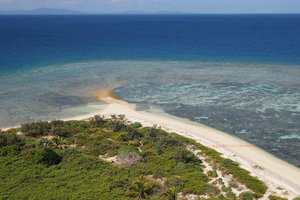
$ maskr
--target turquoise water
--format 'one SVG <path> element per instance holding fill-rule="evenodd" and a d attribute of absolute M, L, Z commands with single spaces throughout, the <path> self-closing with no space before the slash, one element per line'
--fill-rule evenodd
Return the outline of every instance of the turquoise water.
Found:
<path fill-rule="evenodd" d="M 95 112 L 103 106 L 91 95 L 103 88 L 115 88 L 114 92 L 123 99 L 132 103 L 138 104 L 140 108 L 159 107 L 169 114 L 205 124 L 241 138 L 299 167 L 300 143 L 300 15 L 236 15 L 230 16 L 216 15 L 116 16 L 0 16 L 0 127 L 7 127 L 34 120 L 46 120 L 66 118 Z"/>

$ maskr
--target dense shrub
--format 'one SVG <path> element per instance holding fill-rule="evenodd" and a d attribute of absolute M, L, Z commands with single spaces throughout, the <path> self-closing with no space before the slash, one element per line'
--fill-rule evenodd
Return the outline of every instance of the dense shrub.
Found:
<path fill-rule="evenodd" d="M 49 123 L 51 127 L 64 127 L 64 121 L 60 120 L 54 120 Z"/>
<path fill-rule="evenodd" d="M 22 149 L 20 145 L 7 145 L 9 146 L 5 146 L 1 148 L 0 149 L 0 156 L 4 156 L 11 155 L 9 156 L 13 155 L 16 155 L 20 153 Z"/>
<path fill-rule="evenodd" d="M 237 197 L 241 200 L 253 200 L 254 198 L 254 197 L 253 193 L 249 192 L 244 192 L 242 193 Z"/>
<path fill-rule="evenodd" d="M 220 190 L 218 188 L 207 183 L 209 179 L 208 178 L 206 175 L 200 172 L 190 172 L 192 173 L 187 173 L 182 176 L 181 180 L 183 181 L 184 185 L 183 189 L 181 190 L 186 194 L 191 193 L 200 195 L 209 194 L 212 196 L 216 196 L 216 195 L 220 194 Z"/>
<path fill-rule="evenodd" d="M 178 160 L 186 163 L 194 162 L 199 164 L 203 163 L 202 162 L 195 154 L 190 151 L 189 151 L 184 147 L 180 147 L 176 149 L 175 150 L 175 155 Z"/>
<path fill-rule="evenodd" d="M 89 118 L 89 120 L 90 124 L 94 127 L 99 127 L 99 128 L 103 127 L 103 125 L 107 122 L 104 117 L 105 116 L 96 115 L 93 117 Z"/>
<path fill-rule="evenodd" d="M 157 136 L 158 139 L 156 143 L 157 145 L 164 148 L 165 147 L 173 147 L 180 146 L 183 144 L 173 136 L 169 135 L 161 134 Z"/>
<path fill-rule="evenodd" d="M 51 126 L 48 122 L 38 121 L 40 122 L 36 122 L 26 123 L 21 125 L 20 130 L 21 132 L 28 136 L 37 137 L 43 135 L 48 135 L 50 131 L 51 127 Z"/>
<path fill-rule="evenodd" d="M 114 132 L 125 131 L 127 127 L 127 118 L 126 120 L 125 115 L 111 115 L 111 118 L 109 122 L 108 123 L 109 128 L 111 128 Z"/>
<path fill-rule="evenodd" d="M 17 135 L 13 133 L 1 132 L 0 133 L 0 148 L 5 146 L 10 145 L 17 144 L 21 142 L 21 139 L 16 136 Z"/>
<path fill-rule="evenodd" d="M 34 155 L 34 161 L 38 164 L 44 164 L 48 166 L 53 165 L 60 163 L 62 159 L 53 149 L 48 148 L 44 148 L 36 151 Z"/>
<path fill-rule="evenodd" d="M 121 132 L 117 135 L 116 139 L 120 141 L 127 141 L 132 140 L 132 137 L 129 133 L 124 131 L 125 132 Z"/>
<path fill-rule="evenodd" d="M 158 136 L 167 135 L 167 133 L 161 129 L 156 127 L 157 126 L 152 126 L 154 127 L 145 127 L 143 130 L 144 135 L 143 142 L 145 144 L 152 144 L 157 142 L 158 138 Z"/>
<path fill-rule="evenodd" d="M 52 135 L 66 138 L 66 136 L 67 138 L 70 134 L 67 129 L 66 127 L 62 126 L 52 126 L 50 130 L 50 135 Z"/>
<path fill-rule="evenodd" d="M 180 190 L 184 187 L 184 183 L 183 182 L 179 177 L 175 176 L 170 176 L 172 177 L 167 178 L 165 182 L 165 185 L 170 188 L 174 187 L 178 189 L 179 190 Z"/>
<path fill-rule="evenodd" d="M 156 145 L 155 148 L 155 152 L 159 155 L 163 153 L 163 151 L 160 146 Z"/>
<path fill-rule="evenodd" d="M 89 141 L 89 143 L 84 143 L 87 142 L 83 140 L 83 143 L 78 143 L 79 145 L 83 145 L 87 148 L 82 149 L 82 151 L 86 154 L 96 156 L 108 154 L 110 154 L 110 156 L 113 156 L 117 154 L 117 151 L 120 146 L 116 143 L 108 139 L 101 139 L 103 140 L 93 141 Z"/>

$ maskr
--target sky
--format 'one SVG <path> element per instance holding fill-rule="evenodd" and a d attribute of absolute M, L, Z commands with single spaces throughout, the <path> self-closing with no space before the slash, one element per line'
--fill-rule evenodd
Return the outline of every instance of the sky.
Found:
<path fill-rule="evenodd" d="M 112 13 L 132 11 L 145 12 L 158 12 L 163 11 L 176 12 L 199 13 L 207 14 L 208 13 L 300 13 L 300 0 L 0 0 L 0 11 L 25 10 L 30 10 L 38 8 L 46 8 L 69 9 L 75 10 L 88 13 Z"/>

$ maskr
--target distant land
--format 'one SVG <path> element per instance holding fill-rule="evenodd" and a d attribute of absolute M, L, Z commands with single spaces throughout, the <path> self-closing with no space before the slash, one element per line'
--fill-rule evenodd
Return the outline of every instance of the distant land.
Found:
<path fill-rule="evenodd" d="M 66 9 L 62 9 L 44 8 L 40 8 L 36 9 L 30 10 L 25 10 L 7 11 L 0 11 L 0 15 L 57 15 L 82 14 L 84 14 L 79 11 L 72 10 Z"/>
<path fill-rule="evenodd" d="M 66 15 L 85 14 L 192 14 L 192 13 L 176 11 L 160 11 L 155 12 L 135 11 L 129 11 L 110 13 L 100 13 L 102 12 L 96 13 L 93 12 L 93 13 L 77 11 L 76 10 L 64 9 L 44 8 L 39 8 L 37 9 L 29 10 L 25 10 L 5 11 L 0 11 L 0 15 Z"/>

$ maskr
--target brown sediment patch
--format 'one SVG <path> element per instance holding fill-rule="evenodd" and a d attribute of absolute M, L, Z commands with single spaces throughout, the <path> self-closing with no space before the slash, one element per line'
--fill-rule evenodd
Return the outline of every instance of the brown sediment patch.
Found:
<path fill-rule="evenodd" d="M 119 104 L 129 106 L 129 104 L 125 101 L 122 100 L 114 94 L 111 90 L 104 89 L 102 90 L 101 90 L 97 93 L 93 94 L 93 96 L 95 96 L 99 101 L 110 104 Z"/>

